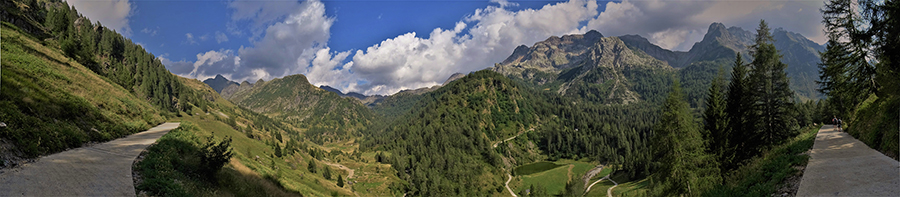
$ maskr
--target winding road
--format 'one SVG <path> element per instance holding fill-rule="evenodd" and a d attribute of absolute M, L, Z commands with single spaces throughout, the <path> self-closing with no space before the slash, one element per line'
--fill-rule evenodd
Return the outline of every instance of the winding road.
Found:
<path fill-rule="evenodd" d="M 18 168 L 8 169 L 0 175 L 0 196 L 135 196 L 135 191 L 132 176 L 132 164 L 137 156 L 145 149 L 169 131 L 178 127 L 180 123 L 166 123 L 145 131 L 122 138 L 99 144 L 74 149 L 42 157 L 33 163 L 26 164 Z"/>

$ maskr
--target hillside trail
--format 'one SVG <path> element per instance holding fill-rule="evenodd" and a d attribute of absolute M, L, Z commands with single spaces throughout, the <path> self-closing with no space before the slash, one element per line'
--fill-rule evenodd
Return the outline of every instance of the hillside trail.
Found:
<path fill-rule="evenodd" d="M 610 176 L 608 175 L 605 177 L 607 178 L 612 182 L 614 183 L 614 186 L 610 187 L 607 191 L 607 195 L 608 197 L 612 197 L 611 191 L 616 187 L 618 186 L 618 183 L 613 180 L 608 178 Z"/>
<path fill-rule="evenodd" d="M 884 155 L 870 148 L 865 144 L 846 133 L 838 130 L 830 125 L 824 125 L 818 132 L 815 139 L 814 145 L 810 153 L 810 158 L 800 183 L 797 196 L 895 196 L 900 194 L 900 162 Z"/>
<path fill-rule="evenodd" d="M 589 171 L 582 177 L 585 187 L 588 186 L 589 182 L 589 180 L 595 176 L 600 172 L 601 172 L 603 168 L 603 164 L 599 164 Z"/>
<path fill-rule="evenodd" d="M 324 163 L 331 166 L 336 167 L 337 167 L 348 172 L 347 180 L 348 179 L 353 178 L 355 170 L 349 168 L 343 165 L 335 163 L 325 162 L 327 161 L 321 161 Z"/>
<path fill-rule="evenodd" d="M 17 168 L 9 169 L 0 175 L 0 196 L 135 196 L 135 191 L 132 176 L 132 165 L 136 157 L 145 149 L 169 131 L 178 127 L 180 123 L 165 123 L 145 131 L 133 134 L 126 137 L 99 144 L 73 149 L 39 158 L 36 162 L 27 164 Z"/>
<path fill-rule="evenodd" d="M 512 178 L 511 174 L 506 174 L 508 175 L 508 179 L 505 184 L 506 189 L 508 190 L 513 197 L 518 197 L 509 186 L 509 183 L 513 177 Z"/>
<path fill-rule="evenodd" d="M 327 165 L 335 167 L 337 167 L 348 172 L 348 176 L 347 177 L 344 181 L 349 181 L 349 179 L 353 178 L 355 171 L 355 170 L 349 168 L 343 165 L 336 163 L 332 163 L 324 161 L 321 161 Z M 355 196 L 359 197 L 359 194 L 352 190 L 352 189 L 350 190 Z"/>
<path fill-rule="evenodd" d="M 510 140 L 514 139 L 519 136 L 527 132 L 535 130 L 533 129 L 535 128 L 531 128 L 528 130 L 520 132 L 514 136 L 508 138 L 498 142 L 495 142 L 492 146 L 492 148 L 496 148 L 500 143 L 504 143 Z"/>

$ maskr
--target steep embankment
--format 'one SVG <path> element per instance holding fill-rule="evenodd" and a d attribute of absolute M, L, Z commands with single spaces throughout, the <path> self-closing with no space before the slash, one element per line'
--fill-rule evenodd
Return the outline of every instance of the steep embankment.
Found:
<path fill-rule="evenodd" d="M 92 141 L 106 141 L 146 129 L 164 120 L 158 109 L 109 79 L 95 74 L 88 68 L 66 56 L 53 41 L 41 41 L 31 35 L 24 33 L 17 27 L 5 22 L 2 26 L 2 75 L 2 87 L 0 87 L 0 121 L 6 124 L 0 128 L 0 144 L 11 144 L 13 148 L 0 150 L 0 168 L 16 164 L 18 159 L 38 156 L 77 147 Z"/>

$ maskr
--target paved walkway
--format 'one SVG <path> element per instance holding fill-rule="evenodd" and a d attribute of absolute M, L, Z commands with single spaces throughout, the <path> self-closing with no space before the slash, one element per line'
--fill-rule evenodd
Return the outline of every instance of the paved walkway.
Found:
<path fill-rule="evenodd" d="M 895 196 L 900 195 L 900 163 L 878 152 L 844 132 L 838 131 L 830 125 L 824 125 L 818 132 L 813 148 L 810 154 L 810 159 L 801 181 L 797 196 Z"/>
<path fill-rule="evenodd" d="M 111 141 L 89 147 L 84 147 L 62 152 L 39 158 L 36 162 L 24 165 L 20 167 L 8 170 L 0 175 L 0 196 L 135 196 L 132 175 L 132 164 L 135 158 L 147 147 L 169 131 L 178 127 L 179 123 L 165 123 L 149 130 Z"/>

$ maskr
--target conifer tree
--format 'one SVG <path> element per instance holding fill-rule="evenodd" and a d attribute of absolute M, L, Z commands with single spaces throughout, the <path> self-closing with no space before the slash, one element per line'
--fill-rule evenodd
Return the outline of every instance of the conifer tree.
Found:
<path fill-rule="evenodd" d="M 654 154 L 656 170 L 651 179 L 651 185 L 655 194 L 664 195 L 677 195 L 698 196 L 712 185 L 719 183 L 718 170 L 713 157 L 705 152 L 705 145 L 700 132 L 700 128 L 692 117 L 687 103 L 684 99 L 679 82 L 676 80 L 663 106 L 660 122 L 655 125 L 651 144 Z"/>
<path fill-rule="evenodd" d="M 342 176 L 340 175 L 338 175 L 337 182 L 337 186 L 342 188 L 344 186 L 344 182 Z"/>
<path fill-rule="evenodd" d="M 727 104 L 726 95 L 724 91 L 724 80 L 721 69 L 719 75 L 715 80 L 713 80 L 708 92 L 708 96 L 706 102 L 706 108 L 703 115 L 705 135 L 703 136 L 709 145 L 708 149 L 708 153 L 715 155 L 718 161 L 725 165 L 725 163 L 729 163 L 732 158 L 732 151 L 729 140 L 731 133 L 728 126 L 729 118 L 726 112 L 726 108 Z M 724 172 L 724 168 L 720 173 Z"/>
<path fill-rule="evenodd" d="M 752 102 L 750 99 L 748 89 L 747 66 L 744 62 L 740 53 L 737 52 L 731 75 L 731 79 L 728 88 L 726 107 L 726 114 L 728 117 L 728 127 L 731 134 L 728 139 L 730 148 L 734 150 L 730 153 L 735 157 L 732 161 L 723 163 L 724 170 L 731 170 L 735 168 L 736 164 L 756 154 L 745 145 L 747 140 L 751 136 L 753 129 L 750 124 L 747 124 L 747 117 Z"/>
<path fill-rule="evenodd" d="M 753 126 L 755 135 L 751 139 L 752 147 L 758 150 L 773 144 L 777 144 L 786 139 L 798 129 L 793 114 L 793 92 L 789 87 L 789 82 L 785 70 L 788 65 L 781 62 L 781 57 L 773 44 L 774 40 L 765 21 L 761 19 L 757 32 L 756 43 L 750 47 L 753 59 L 749 76 L 749 91 L 753 103 L 749 114 L 745 114 L 750 120 Z"/>

